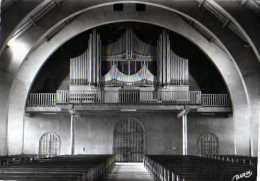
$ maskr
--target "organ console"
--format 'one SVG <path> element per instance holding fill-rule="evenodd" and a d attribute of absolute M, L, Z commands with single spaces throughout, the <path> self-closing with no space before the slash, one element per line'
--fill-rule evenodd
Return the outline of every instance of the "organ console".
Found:
<path fill-rule="evenodd" d="M 172 101 L 174 100 L 189 101 L 189 69 L 188 60 L 176 55 L 173 51 L 171 46 L 173 42 L 169 32 L 165 30 L 162 31 L 157 42 L 157 47 L 143 41 L 135 34 L 134 30 L 128 27 L 122 35 L 115 41 L 107 45 L 101 45 L 101 37 L 97 31 L 93 30 L 89 35 L 88 46 L 85 52 L 81 55 L 70 59 L 70 93 L 83 93 L 90 90 L 96 95 L 99 90 L 107 90 L 107 96 L 117 96 L 116 100 L 120 100 L 120 90 L 124 89 L 131 90 L 135 90 L 149 91 L 160 90 L 158 94 L 151 94 L 150 97 L 146 97 L 145 99 L 153 99 L 157 97 L 165 101 L 169 100 Z M 103 76 L 101 72 L 103 62 L 110 64 L 109 68 Z M 157 70 L 153 71 L 148 68 L 152 65 L 156 65 Z M 177 93 L 172 94 L 173 90 Z M 114 93 L 111 93 L 111 89 Z"/>

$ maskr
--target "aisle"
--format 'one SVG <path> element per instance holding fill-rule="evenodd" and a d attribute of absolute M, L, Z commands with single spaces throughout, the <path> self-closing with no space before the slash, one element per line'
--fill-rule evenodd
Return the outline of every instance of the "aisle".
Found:
<path fill-rule="evenodd" d="M 143 163 L 116 163 L 115 167 L 110 175 L 107 180 L 108 181 L 152 181 L 153 179 L 145 168 L 144 169 Z"/>

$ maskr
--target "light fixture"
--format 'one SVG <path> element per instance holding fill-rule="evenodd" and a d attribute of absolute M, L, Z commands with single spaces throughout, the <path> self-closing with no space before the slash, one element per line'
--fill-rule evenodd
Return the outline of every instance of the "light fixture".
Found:
<path fill-rule="evenodd" d="M 22 61 L 25 57 L 28 52 L 29 49 L 27 45 L 22 41 L 14 37 L 10 39 L 7 43 L 8 48 L 11 50 L 12 56 L 14 59 L 14 60 L 18 61 L 16 60 L 20 60 Z"/>

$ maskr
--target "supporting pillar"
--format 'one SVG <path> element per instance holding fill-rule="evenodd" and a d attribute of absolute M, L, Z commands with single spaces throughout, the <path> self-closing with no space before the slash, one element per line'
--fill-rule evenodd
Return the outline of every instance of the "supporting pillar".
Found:
<path fill-rule="evenodd" d="M 187 121 L 187 117 L 188 113 L 192 110 L 189 108 L 183 108 L 185 109 L 181 111 L 177 116 L 177 118 L 182 118 L 182 136 L 183 142 L 182 140 L 183 146 L 183 152 L 182 150 L 183 155 L 187 155 L 188 153 L 188 136 Z"/>
<path fill-rule="evenodd" d="M 70 113 L 71 118 L 70 123 L 70 151 L 71 155 L 74 155 L 75 153 L 75 122 L 77 118 L 77 116 L 78 116 L 74 110 L 71 110 Z"/>
<path fill-rule="evenodd" d="M 182 117 L 182 128 L 183 144 L 183 155 L 187 155 L 188 154 L 187 150 L 188 152 L 188 138 L 187 123 L 187 114 L 184 114 Z"/>

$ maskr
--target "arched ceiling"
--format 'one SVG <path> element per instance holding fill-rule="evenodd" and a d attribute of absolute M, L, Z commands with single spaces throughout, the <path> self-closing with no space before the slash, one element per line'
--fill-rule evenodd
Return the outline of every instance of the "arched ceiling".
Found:
<path fill-rule="evenodd" d="M 222 7 L 217 3 L 221 2 L 217 0 L 201 0 L 179 1 L 171 1 L 167 0 L 161 1 L 158 5 L 158 1 L 153 0 L 147 1 L 148 0 L 140 1 L 141 0 L 133 1 L 116 1 L 106 0 L 101 2 L 101 0 L 82 1 L 82 0 L 67 1 L 61 0 L 46 0 L 41 3 L 35 8 L 27 13 L 28 14 L 16 27 L 12 32 L 3 45 L 0 54 L 1 57 L 6 47 L 5 45 L 11 44 L 15 39 L 18 39 L 23 36 L 28 32 L 32 31 L 32 34 L 38 34 L 40 31 L 42 35 L 43 34 L 48 25 L 44 22 L 42 26 L 42 21 L 47 18 L 49 22 L 47 24 L 55 23 L 58 19 L 63 20 L 58 24 L 52 24 L 52 26 L 57 26 L 44 38 L 48 40 L 58 32 L 63 29 L 63 27 L 75 18 L 75 15 L 79 15 L 82 11 L 83 13 L 86 9 L 97 7 L 104 5 L 108 3 L 143 3 L 171 9 L 176 8 L 177 12 L 181 16 L 187 21 L 191 23 L 197 30 L 207 38 L 211 40 L 216 40 L 207 32 L 205 32 L 201 26 L 198 26 L 198 21 L 194 23 L 194 19 L 191 19 L 185 14 L 189 12 L 189 9 L 194 10 L 199 12 L 202 8 L 212 13 L 220 23 L 222 23 L 224 29 L 227 26 L 234 34 L 251 47 L 257 58 L 260 62 L 260 57 L 257 45 L 260 45 L 260 41 L 259 38 L 252 40 L 245 30 L 240 25 L 237 20 Z M 19 67 L 20 62 L 17 60 L 12 62 L 6 62 L 4 61 L 0 62 L 0 68 L 5 69 L 7 63 L 10 70 L 5 70 L 12 73 L 15 69 Z M 30 47 L 33 46 L 34 40 L 25 43 Z M 4 60 L 8 57 L 13 56 L 8 54 L 1 58 Z M 3 26 L 3 34 L 6 33 Z M 219 42 L 214 42 L 220 45 L 222 44 Z M 257 37 L 254 32 L 254 38 Z M 235 4 L 235 1 L 230 2 Z M 56 17 L 54 19 L 54 12 Z M 56 13 L 60 11 L 60 9 L 61 13 Z M 197 12 L 193 12 L 194 15 Z M 40 3 L 36 0 L 35 2 Z M 52 16 L 51 20 L 49 17 Z"/>
<path fill-rule="evenodd" d="M 259 51 L 255 44 L 247 34 L 246 30 L 239 24 L 238 20 L 229 13 L 221 3 L 221 0 L 194 0 L 186 1 L 186 3 L 181 3 L 177 1 L 172 2 L 165 0 L 160 2 L 160 4 L 164 4 L 166 5 L 170 3 L 173 5 L 184 5 L 188 3 L 193 4 L 197 4 L 199 8 L 203 8 L 202 7 L 206 9 L 216 16 L 217 19 L 222 23 L 223 23 L 223 27 L 228 27 L 232 31 L 246 43 L 250 44 L 259 60 L 260 60 Z M 18 24 L 15 29 L 11 34 L 11 37 L 16 36 L 28 30 L 32 26 L 36 24 L 42 17 L 46 15 L 55 8 L 60 5 L 65 4 L 65 0 L 46 0 L 42 2 L 37 0 L 35 0 L 33 7 L 32 4 L 27 11 L 27 15 L 21 22 L 21 19 L 17 20 L 16 24 Z M 255 11 L 259 11 L 260 8 L 259 5 L 260 4 L 259 0 L 236 0 L 234 1 L 228 1 L 223 5 L 227 6 L 231 6 L 235 4 L 240 4 L 241 8 L 246 4 Z M 16 0 L 3 0 L 2 6 L 6 9 L 13 4 L 18 4 Z M 98 4 L 100 0 L 92 0 L 88 1 L 89 5 L 93 5 Z M 22 0 L 18 3 L 24 3 L 24 10 L 29 5 L 27 5 L 29 1 Z M 80 4 L 84 3 L 80 0 L 75 0 L 73 4 L 77 3 Z M 39 5 L 35 8 L 36 4 Z M 72 11 L 69 8 L 68 11 Z M 16 15 L 13 12 L 12 15 Z M 108 1 L 103 1 L 104 3 Z M 148 2 L 153 2 L 152 0 Z"/>

